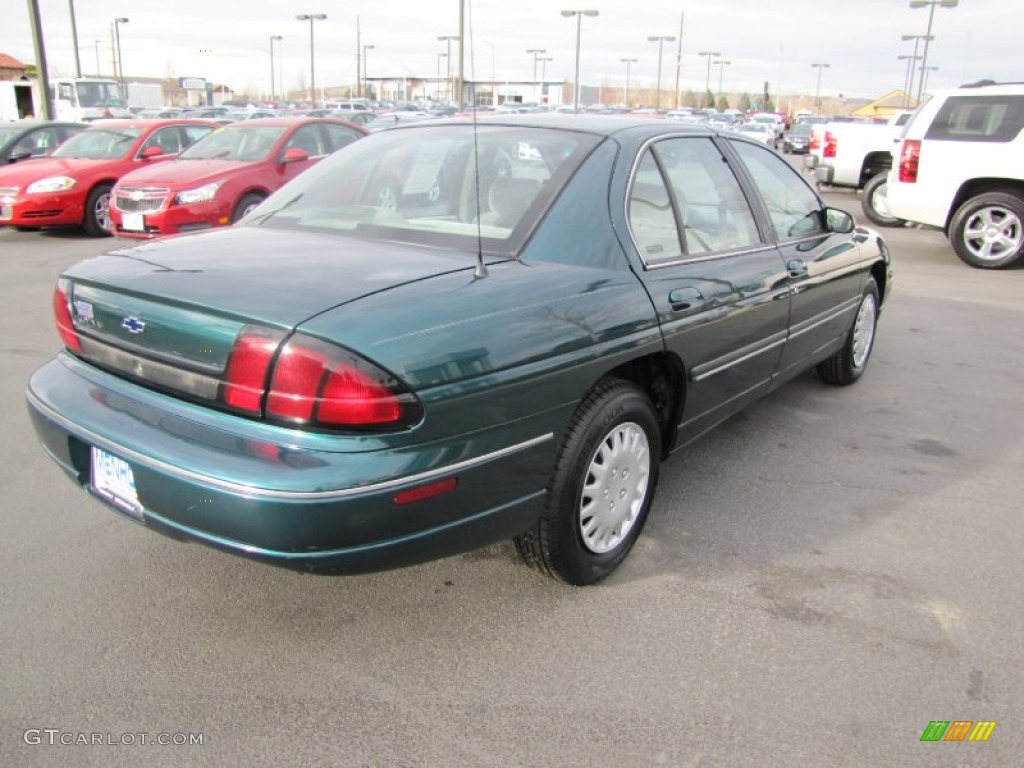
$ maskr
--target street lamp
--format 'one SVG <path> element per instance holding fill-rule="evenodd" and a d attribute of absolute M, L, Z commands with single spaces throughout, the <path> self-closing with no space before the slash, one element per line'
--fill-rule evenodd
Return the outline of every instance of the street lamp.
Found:
<path fill-rule="evenodd" d="M 553 57 L 541 57 L 537 60 L 541 62 L 541 97 L 544 98 L 546 77 L 546 62 L 553 61 Z"/>
<path fill-rule="evenodd" d="M 633 58 L 623 58 L 619 60 L 626 64 L 626 81 L 624 102 L 628 110 L 630 106 L 629 94 L 630 86 L 630 71 L 632 63 L 637 63 L 639 59 Z"/>
<path fill-rule="evenodd" d="M 929 71 L 936 71 L 940 68 L 937 66 L 929 66 L 925 67 L 921 67 L 924 71 L 922 75 L 922 90 L 927 90 L 928 74 Z"/>
<path fill-rule="evenodd" d="M 123 67 L 119 31 L 120 24 L 128 23 L 129 19 L 125 17 L 116 17 L 113 21 L 117 58 L 117 76 L 123 96 L 124 90 Z"/>
<path fill-rule="evenodd" d="M 916 60 L 921 58 L 918 54 L 918 48 L 920 41 L 926 39 L 931 40 L 935 38 L 933 36 L 905 34 L 901 36 L 901 40 L 906 41 L 914 40 L 914 46 L 913 59 Z M 909 99 L 911 91 L 913 91 L 914 79 L 914 70 L 911 68 L 909 80 L 907 86 L 907 94 Z"/>
<path fill-rule="evenodd" d="M 905 108 L 908 106 L 910 97 L 910 85 L 913 75 L 913 63 L 922 57 L 915 55 L 899 55 L 896 60 L 906 60 L 907 64 L 904 85 L 904 94 L 903 105 Z"/>
<path fill-rule="evenodd" d="M 718 95 L 721 99 L 723 84 L 723 76 L 724 66 L 731 65 L 732 62 L 728 60 L 719 60 L 714 62 L 715 66 L 719 66 L 719 82 Z"/>
<path fill-rule="evenodd" d="M 574 100 L 574 111 L 579 113 L 580 89 L 579 75 L 580 63 L 581 23 L 583 16 L 592 17 L 597 17 L 600 13 L 596 10 L 561 10 L 561 16 L 568 18 L 576 17 L 577 22 L 575 56 Z"/>
<path fill-rule="evenodd" d="M 437 89 L 435 92 L 435 98 L 440 102 L 439 94 L 440 88 L 441 76 L 440 63 L 442 58 L 447 58 L 448 54 L 443 52 L 437 54 L 437 75 L 436 79 L 437 83 Z"/>
<path fill-rule="evenodd" d="M 314 110 L 316 106 L 315 73 L 314 38 L 314 21 L 319 20 L 325 20 L 328 16 L 323 13 L 317 13 L 315 14 L 297 14 L 296 19 L 302 21 L 309 21 L 310 29 L 310 64 L 311 76 L 310 85 L 311 105 Z"/>
<path fill-rule="evenodd" d="M 460 40 L 459 36 L 455 35 L 449 35 L 445 36 L 437 36 L 437 41 L 446 42 L 447 46 L 447 51 L 445 55 L 447 62 L 447 72 L 446 99 L 449 104 L 452 100 L 451 85 L 451 42 Z"/>
<path fill-rule="evenodd" d="M 657 79 L 655 108 L 660 110 L 661 104 L 661 88 L 662 64 L 663 42 L 675 42 L 676 36 L 648 36 L 648 42 L 658 42 L 659 48 L 658 58 Z"/>
<path fill-rule="evenodd" d="M 100 50 L 101 40 L 94 40 L 95 46 L 96 68 L 95 72 L 97 77 L 101 77 L 100 68 L 100 55 L 99 48 Z"/>
<path fill-rule="evenodd" d="M 371 44 L 362 46 L 362 68 L 364 81 L 363 92 L 365 97 L 369 97 L 369 85 L 367 57 L 366 51 L 376 47 Z"/>
<path fill-rule="evenodd" d="M 535 96 L 540 96 L 537 92 L 537 72 L 538 54 L 546 54 L 546 49 L 527 49 L 525 52 L 533 55 L 533 80 L 535 92 Z M 539 103 L 540 99 L 535 97 L 535 101 Z"/>
<path fill-rule="evenodd" d="M 822 72 L 823 68 L 830 68 L 830 64 L 826 63 L 815 63 L 810 66 L 818 69 L 817 84 L 815 98 L 815 106 L 820 111 L 821 104 L 820 95 L 820 91 Z"/>
<path fill-rule="evenodd" d="M 270 92 L 272 102 L 276 102 L 275 79 L 274 54 L 274 42 L 283 40 L 283 36 L 279 35 L 273 35 L 269 37 L 270 47 L 270 72 L 271 76 L 270 81 L 271 85 Z"/>
<path fill-rule="evenodd" d="M 710 71 L 712 63 L 712 57 L 717 57 L 723 55 L 719 52 L 711 51 L 704 51 L 697 54 L 700 56 L 707 56 L 707 68 L 705 90 L 705 102 L 710 89 Z M 704 105 L 705 108 L 709 106 L 706 102 Z"/>
<path fill-rule="evenodd" d="M 74 55 L 75 71 L 78 78 L 82 77 L 79 52 L 76 19 L 74 5 L 74 0 L 68 0 L 69 7 Z"/>
<path fill-rule="evenodd" d="M 911 8 L 918 8 L 929 7 L 929 18 L 926 33 L 924 38 L 925 42 L 922 58 L 921 71 L 921 78 L 917 94 L 917 103 L 920 104 L 924 84 L 928 53 L 929 43 L 932 38 L 931 34 L 934 12 L 936 6 L 951 8 L 958 6 L 960 0 L 911 0 L 909 4 Z"/>

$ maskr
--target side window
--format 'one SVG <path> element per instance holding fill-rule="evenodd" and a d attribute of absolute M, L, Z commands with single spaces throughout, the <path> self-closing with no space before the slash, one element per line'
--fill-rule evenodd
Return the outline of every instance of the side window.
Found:
<path fill-rule="evenodd" d="M 56 146 L 59 142 L 54 128 L 36 130 L 25 136 L 15 144 L 11 151 L 11 155 L 19 155 L 25 153 L 33 158 L 44 154 L 50 149 Z"/>
<path fill-rule="evenodd" d="M 331 153 L 351 143 L 359 138 L 360 134 L 347 127 L 326 122 L 323 126 L 326 130 Z"/>
<path fill-rule="evenodd" d="M 634 177 L 628 205 L 629 225 L 640 254 L 646 262 L 680 258 L 682 252 L 676 218 L 667 187 L 652 153 L 649 149 L 644 155 Z"/>
<path fill-rule="evenodd" d="M 182 149 L 179 131 L 177 126 L 169 126 L 158 130 L 152 134 L 142 147 L 143 151 L 152 146 L 158 146 L 167 154 L 178 154 Z"/>
<path fill-rule="evenodd" d="M 211 132 L 211 128 L 207 126 L 191 125 L 187 125 L 182 127 L 185 137 L 185 148 L 186 148 Z"/>
<path fill-rule="evenodd" d="M 822 204 L 811 188 L 787 162 L 770 150 L 743 141 L 732 141 L 731 145 L 741 157 L 760 192 L 775 230 L 777 240 L 783 241 L 827 233 Z"/>
<path fill-rule="evenodd" d="M 683 239 L 687 254 L 698 254 L 743 248 L 761 244 L 753 214 L 738 181 L 718 148 L 711 139 L 694 137 L 665 140 L 657 143 L 654 150 L 667 176 L 679 208 L 684 228 Z"/>
<path fill-rule="evenodd" d="M 311 157 L 317 157 L 327 154 L 324 148 L 319 129 L 319 125 L 313 124 L 299 127 L 285 145 L 284 150 L 295 148 L 303 150 Z"/>

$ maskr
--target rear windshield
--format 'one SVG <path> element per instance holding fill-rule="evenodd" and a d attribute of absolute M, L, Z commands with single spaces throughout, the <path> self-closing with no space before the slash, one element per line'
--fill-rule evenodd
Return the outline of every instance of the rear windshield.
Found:
<path fill-rule="evenodd" d="M 325 230 L 350 233 L 361 237 L 474 250 L 479 246 L 491 253 L 514 255 L 555 196 L 602 137 L 566 130 L 511 126 L 481 126 L 475 131 L 471 124 L 437 126 L 426 124 L 376 133 L 338 151 L 268 198 L 248 220 L 251 226 Z"/>
<path fill-rule="evenodd" d="M 1024 126 L 1024 96 L 980 96 L 952 96 L 942 105 L 925 135 L 925 139 L 982 142 L 1008 142 L 1014 140 Z"/>

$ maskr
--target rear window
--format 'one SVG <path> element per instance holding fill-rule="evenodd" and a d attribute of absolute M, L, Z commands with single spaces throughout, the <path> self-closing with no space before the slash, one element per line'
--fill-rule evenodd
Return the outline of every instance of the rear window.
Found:
<path fill-rule="evenodd" d="M 941 106 L 924 139 L 981 142 L 1009 142 L 1016 138 L 1024 125 L 1024 96 L 952 96 Z"/>

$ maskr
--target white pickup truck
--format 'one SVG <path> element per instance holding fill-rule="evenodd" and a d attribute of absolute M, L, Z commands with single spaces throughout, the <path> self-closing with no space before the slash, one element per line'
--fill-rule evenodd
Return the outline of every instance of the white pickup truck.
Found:
<path fill-rule="evenodd" d="M 890 216 L 885 206 L 885 188 L 888 172 L 892 165 L 892 152 L 896 148 L 902 129 L 913 113 L 908 111 L 895 114 L 884 123 L 832 122 L 812 126 L 809 152 L 805 161 L 806 166 L 814 169 L 817 183 L 837 187 L 846 187 L 864 190 L 862 204 L 865 214 L 873 223 L 883 226 L 893 226 L 903 223 Z"/>

